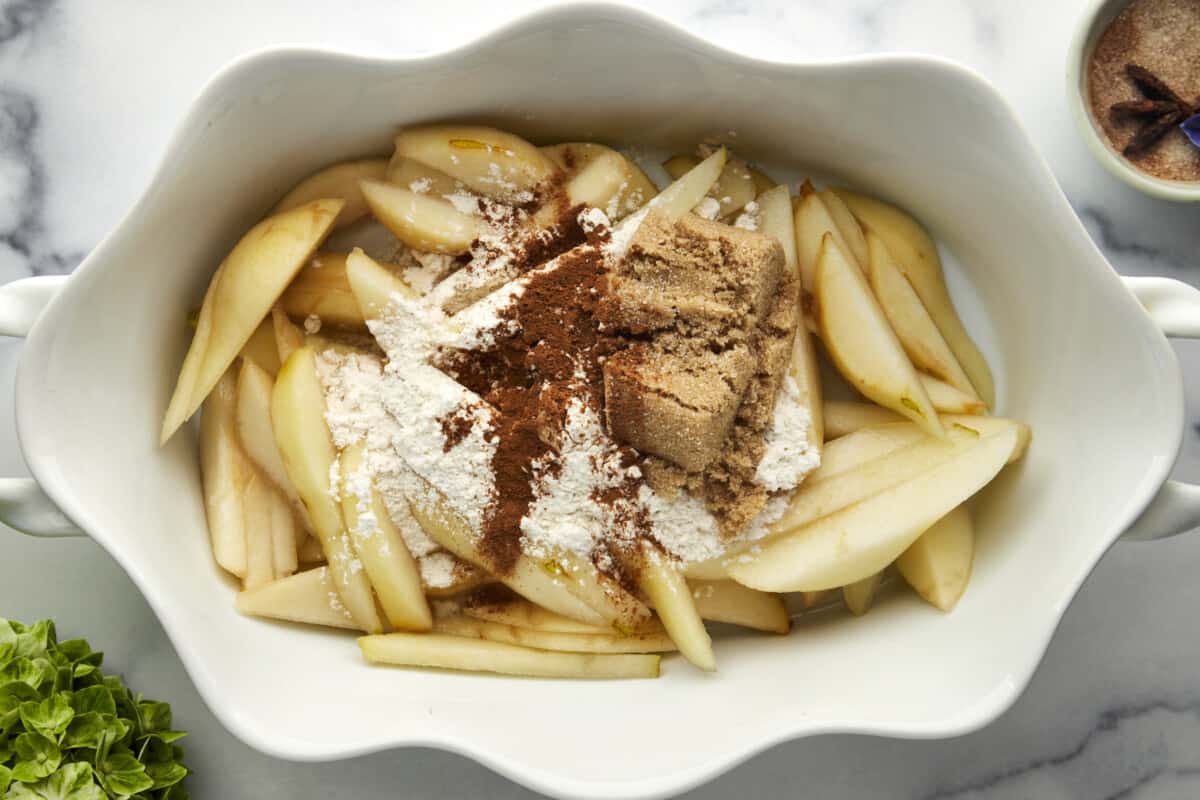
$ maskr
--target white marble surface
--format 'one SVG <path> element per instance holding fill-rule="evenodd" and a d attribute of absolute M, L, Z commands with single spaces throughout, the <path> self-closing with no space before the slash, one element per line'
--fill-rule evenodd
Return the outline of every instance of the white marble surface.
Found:
<path fill-rule="evenodd" d="M 168 0 L 0 0 L 0 279 L 70 270 L 130 207 L 147 180 L 173 127 L 206 78 L 224 62 L 252 48 L 275 43 L 310 43 L 378 53 L 411 53 L 448 46 L 537 4 L 472 0 L 418 4 L 371 0 L 343 4 L 305 0 Z M 1067 614 L 1029 690 L 1006 716 L 980 732 L 951 741 L 905 742 L 838 736 L 781 745 L 688 797 L 972 798 L 1192 798 L 1200 795 L 1200 643 L 1195 619 L 1200 607 L 1200 534 L 1156 543 L 1118 546 L 1104 559 Z M 1200 207 L 1175 206 L 1140 196 L 1103 172 L 1079 142 L 1065 106 L 1064 55 L 1073 26 L 1091 0 L 669 0 L 646 5 L 727 46 L 791 60 L 890 50 L 915 50 L 947 56 L 974 66 L 1002 89 L 1036 141 L 1087 227 L 1119 272 L 1170 275 L 1200 283 Z M 254 753 L 222 730 L 201 703 L 149 608 L 120 570 L 99 548 L 86 541 L 33 541 L 0 529 L 0 615 L 28 620 L 53 615 L 68 635 L 87 635 L 136 688 L 174 703 L 177 726 L 186 728 L 192 795 L 200 798 L 279 797 L 519 798 L 532 794 L 457 756 L 424 750 L 389 753 L 336 764 L 293 765 Z M 1200 481 L 1200 345 L 1177 346 L 1189 383 L 1190 427 L 1175 477 Z M 0 472 L 21 473 L 7 401 L 0 419 Z M 10 386 L 17 344 L 0 342 L 0 386 Z"/>

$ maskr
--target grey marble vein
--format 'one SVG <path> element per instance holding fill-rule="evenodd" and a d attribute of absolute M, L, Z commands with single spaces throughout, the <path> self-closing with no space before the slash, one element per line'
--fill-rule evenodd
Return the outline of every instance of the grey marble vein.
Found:
<path fill-rule="evenodd" d="M 1158 701 L 1109 709 L 1100 714 L 1095 724 L 1078 743 L 1068 748 L 1001 771 L 983 774 L 962 784 L 943 788 L 923 797 L 922 800 L 983 800 L 987 798 L 1024 797 L 1036 798 L 1046 775 L 1074 770 L 1104 772 L 1104 756 L 1112 749 L 1120 750 L 1139 724 L 1167 725 L 1161 718 L 1170 718 L 1170 723 L 1200 731 L 1200 700 L 1180 704 Z M 1178 765 L 1164 752 L 1150 752 L 1140 763 L 1129 765 L 1128 774 L 1105 776 L 1123 783 L 1119 786 L 1096 787 L 1112 793 L 1096 794 L 1108 798 L 1133 797 L 1140 790 L 1161 777 L 1200 774 L 1200 752 L 1182 753 Z"/>
<path fill-rule="evenodd" d="M 0 6 L 0 46 L 12 41 L 34 29 L 48 13 L 55 4 L 57 0 L 8 0 Z"/>
<path fill-rule="evenodd" d="M 6 179 L 0 193 L 0 257 L 6 254 L 23 260 L 26 268 L 32 274 L 67 273 L 82 259 L 83 253 L 62 253 L 46 248 L 44 244 L 46 228 L 42 215 L 46 200 L 47 182 L 46 170 L 35 150 L 34 143 L 40 122 L 37 100 L 30 94 L 14 89 L 0 87 L 0 171 Z"/>

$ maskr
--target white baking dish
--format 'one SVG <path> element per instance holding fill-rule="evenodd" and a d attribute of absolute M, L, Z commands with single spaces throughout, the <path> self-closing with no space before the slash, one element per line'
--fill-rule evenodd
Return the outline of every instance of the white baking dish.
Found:
<path fill-rule="evenodd" d="M 26 459 L 44 494 L 120 562 L 153 606 L 208 705 L 229 729 L 255 748 L 289 759 L 327 760 L 410 744 L 460 751 L 529 786 L 566 797 L 660 797 L 700 783 L 776 742 L 834 730 L 903 737 L 948 737 L 983 725 L 1004 711 L 1026 685 L 1069 601 L 1099 557 L 1159 495 L 1135 529 L 1142 536 L 1174 533 L 1200 518 L 1196 489 L 1164 482 L 1182 440 L 1183 408 L 1180 372 L 1163 332 L 1192 335 L 1200 328 L 1200 300 L 1180 283 L 1151 279 L 1132 284 L 1155 314 L 1147 314 L 1094 247 L 1008 107 L 989 84 L 961 66 L 918 55 L 797 64 L 763 62 L 721 50 L 655 18 L 625 8 L 587 4 L 538 13 L 455 51 L 417 59 L 380 59 L 302 49 L 265 50 L 237 61 L 215 77 L 192 106 L 145 195 L 127 218 L 68 279 L 31 279 L 0 290 L 0 332 L 28 334 L 16 387 L 18 428 Z M 158 426 L 188 338 L 187 320 L 222 253 L 297 179 L 323 163 L 386 150 L 397 124 L 446 118 L 490 121 L 542 142 L 590 138 L 662 149 L 717 135 L 759 162 L 807 168 L 898 201 L 930 226 L 945 248 L 953 291 L 996 374 L 1000 412 L 1031 422 L 1036 435 L 1026 460 L 987 490 L 978 510 L 980 538 L 973 581 L 959 608 L 945 616 L 899 593 L 859 620 L 827 615 L 784 638 L 734 634 L 719 642 L 720 672 L 707 676 L 671 658 L 660 681 L 596 683 L 528 680 L 367 667 L 350 637 L 240 617 L 233 608 L 233 586 L 211 562 L 192 436 L 157 447 Z M 4 482 L 0 516 L 30 532 L 65 533 L 71 529 L 30 482 Z"/>

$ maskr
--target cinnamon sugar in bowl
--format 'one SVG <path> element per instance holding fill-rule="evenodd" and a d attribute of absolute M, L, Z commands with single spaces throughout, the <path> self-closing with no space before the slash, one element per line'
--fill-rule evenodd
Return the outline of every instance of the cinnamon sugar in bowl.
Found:
<path fill-rule="evenodd" d="M 1067 87 L 1076 123 L 1094 155 L 1109 170 L 1138 190 L 1164 199 L 1187 202 L 1200 201 L 1200 147 L 1192 143 L 1179 125 L 1200 111 L 1200 0 L 1098 0 L 1082 19 L 1069 54 Z"/>

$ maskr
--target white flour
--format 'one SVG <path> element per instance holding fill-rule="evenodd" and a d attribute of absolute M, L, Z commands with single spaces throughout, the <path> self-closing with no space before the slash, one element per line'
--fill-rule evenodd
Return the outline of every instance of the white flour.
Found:
<path fill-rule="evenodd" d="M 789 490 L 795 488 L 805 476 L 820 465 L 820 457 L 818 452 L 809 447 L 808 435 L 812 425 L 811 410 L 800 402 L 800 390 L 792 375 L 786 375 L 777 395 L 772 425 L 765 435 L 766 449 L 758 465 L 754 480 L 769 491 Z"/>

